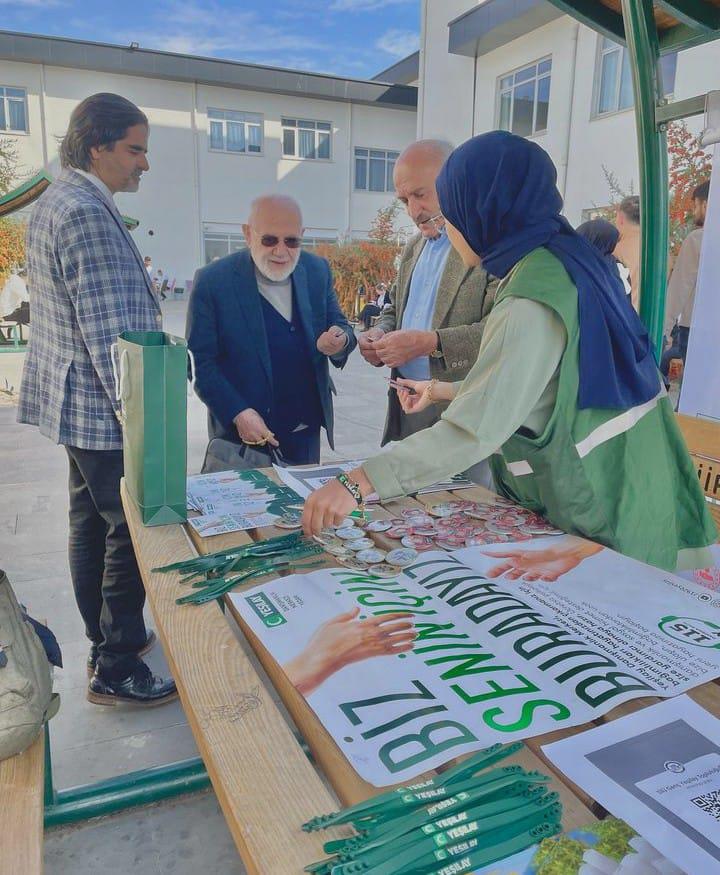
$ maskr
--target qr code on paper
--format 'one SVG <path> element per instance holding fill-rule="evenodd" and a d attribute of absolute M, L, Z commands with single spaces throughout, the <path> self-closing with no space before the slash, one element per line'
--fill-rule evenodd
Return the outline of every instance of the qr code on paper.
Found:
<path fill-rule="evenodd" d="M 713 817 L 720 822 L 720 790 L 716 790 L 709 793 L 703 794 L 690 800 L 693 804 Z"/>

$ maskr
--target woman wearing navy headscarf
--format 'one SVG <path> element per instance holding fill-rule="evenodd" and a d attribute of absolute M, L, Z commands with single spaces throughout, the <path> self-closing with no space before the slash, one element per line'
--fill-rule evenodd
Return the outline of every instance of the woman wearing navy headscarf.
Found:
<path fill-rule="evenodd" d="M 364 496 L 376 490 L 382 501 L 410 493 L 489 458 L 498 492 L 545 517 L 557 527 L 665 569 L 707 565 L 707 547 L 718 537 L 661 381 L 646 330 L 627 302 L 618 276 L 591 245 L 581 238 L 562 216 L 555 169 L 548 155 L 535 143 L 499 130 L 475 137 L 452 152 L 435 183 L 449 239 L 468 267 L 479 264 L 502 280 L 483 335 L 477 362 L 462 383 L 402 381 L 401 402 L 410 413 L 439 402 L 451 402 L 437 424 L 408 438 L 312 495 L 306 503 L 303 521 L 307 533 L 338 522 Z"/>
<path fill-rule="evenodd" d="M 620 233 L 616 226 L 601 217 L 587 221 L 578 226 L 576 230 L 579 235 L 596 248 L 610 268 L 613 275 L 617 272 L 623 285 L 624 291 L 627 299 L 631 304 L 631 286 L 629 280 L 630 272 L 614 254 L 620 238 Z"/>

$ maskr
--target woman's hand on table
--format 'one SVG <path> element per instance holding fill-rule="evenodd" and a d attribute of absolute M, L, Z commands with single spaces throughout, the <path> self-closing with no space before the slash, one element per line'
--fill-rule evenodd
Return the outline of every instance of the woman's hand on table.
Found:
<path fill-rule="evenodd" d="M 301 653 L 283 666 L 284 671 L 300 693 L 306 696 L 311 693 L 331 675 L 350 664 L 373 657 L 403 653 L 412 649 L 417 634 L 414 628 L 411 615 L 403 612 L 386 614 L 361 620 L 357 620 L 360 609 L 357 607 L 326 622 L 317 629 Z"/>
<path fill-rule="evenodd" d="M 302 522 L 305 536 L 318 535 L 323 528 L 339 525 L 348 515 L 352 511 L 357 508 L 357 502 L 348 490 L 339 481 L 334 479 L 312 493 L 305 501 Z M 363 498 L 373 492 L 373 487 L 361 467 L 348 473 L 348 477 L 359 485 Z"/>
<path fill-rule="evenodd" d="M 500 552 L 494 551 L 483 551 L 489 556 L 504 560 L 485 572 L 488 579 L 503 576 L 507 579 L 520 579 L 530 582 L 539 580 L 553 582 L 576 567 L 585 559 L 603 549 L 600 545 L 567 536 L 556 546 L 541 550 L 522 549 Z"/>

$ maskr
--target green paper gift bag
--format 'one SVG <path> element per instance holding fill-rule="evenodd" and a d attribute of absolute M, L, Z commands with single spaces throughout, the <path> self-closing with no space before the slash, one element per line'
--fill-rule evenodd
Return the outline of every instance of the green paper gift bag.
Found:
<path fill-rule="evenodd" d="M 160 331 L 127 331 L 120 334 L 113 348 L 113 362 L 116 369 L 117 396 L 120 402 L 123 431 L 124 475 L 128 491 L 140 509 L 143 524 L 150 526 L 184 522 L 186 517 L 187 415 L 187 345 L 185 340 Z"/>

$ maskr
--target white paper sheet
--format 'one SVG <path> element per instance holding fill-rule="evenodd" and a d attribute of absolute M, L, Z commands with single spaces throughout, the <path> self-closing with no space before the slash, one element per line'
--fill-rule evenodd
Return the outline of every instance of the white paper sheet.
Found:
<path fill-rule="evenodd" d="M 623 819 L 677 866 L 689 873 L 720 873 L 720 721 L 685 694 L 597 728 L 543 747 L 544 753 L 560 770 L 614 815 Z"/>

